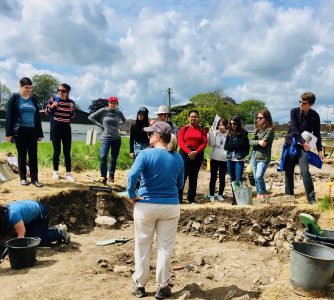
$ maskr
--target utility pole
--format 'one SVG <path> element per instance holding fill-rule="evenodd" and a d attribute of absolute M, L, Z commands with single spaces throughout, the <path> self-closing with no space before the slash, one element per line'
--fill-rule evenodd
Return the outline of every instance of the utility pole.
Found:
<path fill-rule="evenodd" d="M 173 92 L 174 91 L 170 88 L 167 89 L 168 97 L 168 108 L 170 112 L 171 110 L 171 95 Z M 172 118 L 172 114 L 170 114 L 170 122 Z"/>

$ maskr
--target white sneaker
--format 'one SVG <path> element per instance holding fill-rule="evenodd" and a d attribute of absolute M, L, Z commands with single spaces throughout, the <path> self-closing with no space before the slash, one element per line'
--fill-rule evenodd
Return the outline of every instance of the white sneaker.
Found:
<path fill-rule="evenodd" d="M 214 196 L 210 196 L 210 201 L 213 202 L 214 202 Z"/>
<path fill-rule="evenodd" d="M 223 199 L 224 199 L 222 195 L 218 195 L 217 197 L 218 201 L 223 201 Z"/>
<path fill-rule="evenodd" d="M 60 179 L 59 175 L 59 171 L 53 171 L 53 176 L 51 177 L 55 180 L 59 180 Z"/>
<path fill-rule="evenodd" d="M 66 174 L 66 179 L 71 182 L 74 182 L 75 181 L 73 176 L 69 173 Z"/>

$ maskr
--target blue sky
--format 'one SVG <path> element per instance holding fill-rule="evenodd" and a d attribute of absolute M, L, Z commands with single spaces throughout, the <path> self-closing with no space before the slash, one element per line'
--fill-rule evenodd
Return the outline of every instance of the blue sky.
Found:
<path fill-rule="evenodd" d="M 152 118 L 158 106 L 167 101 L 167 87 L 173 88 L 173 104 L 182 104 L 194 95 L 219 89 L 226 95 L 239 102 L 249 99 L 257 99 L 265 102 L 272 113 L 275 121 L 288 122 L 289 110 L 298 104 L 298 96 L 305 91 L 312 91 L 318 96 L 315 107 L 324 122 L 328 118 L 334 122 L 333 90 L 334 74 L 334 26 L 331 13 L 334 9 L 334 1 L 298 0 L 291 1 L 277 0 L 267 1 L 233 0 L 220 1 L 208 0 L 159 1 L 147 0 L 140 1 L 84 0 L 71 1 L 67 0 L 42 1 L 36 0 L 1 0 L 0 5 L 0 22 L 2 30 L 0 38 L 0 81 L 14 91 L 18 89 L 19 77 L 47 73 L 72 86 L 71 96 L 83 109 L 87 109 L 92 99 L 117 95 L 120 100 L 120 108 L 128 118 L 134 117 L 139 106 L 147 106 Z"/>

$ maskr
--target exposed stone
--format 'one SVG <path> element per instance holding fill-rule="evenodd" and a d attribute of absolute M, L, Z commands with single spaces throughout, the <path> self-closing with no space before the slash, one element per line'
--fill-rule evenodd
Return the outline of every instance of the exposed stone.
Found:
<path fill-rule="evenodd" d="M 197 230 L 199 230 L 201 226 L 202 225 L 198 222 L 193 222 L 191 226 L 193 228 Z"/>
<path fill-rule="evenodd" d="M 76 217 L 71 216 L 69 220 L 70 222 L 70 223 L 74 224 L 76 221 Z"/>
<path fill-rule="evenodd" d="M 190 291 L 186 291 L 186 292 L 182 294 L 179 298 L 176 299 L 180 300 L 184 300 L 189 299 L 191 298 L 191 294 Z"/>
<path fill-rule="evenodd" d="M 252 231 L 258 233 L 262 232 L 262 229 L 258 223 L 256 223 L 252 225 L 251 230 Z"/>
<path fill-rule="evenodd" d="M 204 266 L 205 265 L 205 261 L 203 257 L 197 257 L 195 263 L 196 261 L 196 265 L 199 266 Z"/>
<path fill-rule="evenodd" d="M 113 228 L 117 222 L 118 221 L 114 218 L 109 216 L 100 216 L 95 219 L 95 221 L 96 225 L 102 227 L 109 228 Z"/>
<path fill-rule="evenodd" d="M 128 270 L 126 266 L 122 266 L 116 265 L 114 267 L 114 273 L 126 273 Z"/>

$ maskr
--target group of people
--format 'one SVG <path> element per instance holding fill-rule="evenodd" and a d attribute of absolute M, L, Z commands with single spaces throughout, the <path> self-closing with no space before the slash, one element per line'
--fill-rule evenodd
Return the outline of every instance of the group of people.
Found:
<path fill-rule="evenodd" d="M 271 153 L 274 136 L 273 120 L 267 108 L 258 111 L 256 129 L 250 141 L 240 118 L 235 116 L 229 120 L 222 118 L 215 122 L 208 132 L 199 124 L 199 112 L 192 108 L 188 114 L 188 123 L 179 129 L 169 118 L 170 114 L 167 106 L 160 106 L 157 112 L 157 119 L 149 120 L 149 110 L 143 106 L 138 110 L 136 119 L 130 130 L 130 156 L 135 160 L 128 174 L 127 192 L 129 200 L 134 206 L 135 246 L 135 268 L 132 293 L 138 297 L 146 296 L 145 286 L 149 278 L 152 241 L 155 233 L 157 246 L 157 256 L 156 279 L 157 284 L 156 299 L 163 299 L 171 295 L 170 278 L 171 258 L 175 241 L 185 182 L 189 179 L 187 198 L 189 203 L 196 203 L 196 193 L 198 176 L 204 157 L 204 151 L 208 143 L 211 148 L 210 156 L 211 174 L 209 185 L 211 203 L 215 200 L 216 182 L 219 178 L 218 201 L 223 201 L 227 172 L 232 181 L 242 182 L 245 160 L 248 155 L 253 168 L 257 197 L 264 198 L 267 192 L 264 177 L 268 165 L 271 160 Z M 27 185 L 26 167 L 28 154 L 32 185 L 43 187 L 38 180 L 37 155 L 37 141 L 43 138 L 39 110 L 36 97 L 32 93 L 32 81 L 26 77 L 20 80 L 20 92 L 11 96 L 8 105 L 6 120 L 6 140 L 15 143 L 18 153 L 20 180 L 21 185 Z M 306 152 L 312 150 L 302 136 L 304 130 L 313 133 L 317 138 L 317 147 L 319 158 L 323 159 L 320 130 L 320 116 L 312 108 L 316 98 L 313 93 L 307 92 L 300 96 L 300 105 L 290 111 L 290 127 L 284 143 L 289 152 L 284 161 L 285 178 L 285 195 L 294 195 L 294 182 L 293 178 L 295 165 L 299 163 L 307 198 L 310 204 L 315 203 L 315 195 Z M 59 225 L 48 229 L 49 215 L 46 207 L 36 201 L 24 200 L 0 207 L 0 226 L 13 226 L 19 238 L 29 234 L 41 237 L 43 244 L 47 245 L 55 241 L 69 243 L 70 238 L 65 225 Z M 71 87 L 63 82 L 58 88 L 58 96 L 51 98 L 45 110 L 50 117 L 51 138 L 54 150 L 53 159 L 53 178 L 59 180 L 59 157 L 62 142 L 65 160 L 66 178 L 70 181 L 74 181 L 71 171 L 71 131 L 70 122 L 74 115 L 75 104 L 69 97 Z M 100 159 L 101 183 L 114 182 L 117 158 L 121 147 L 121 137 L 118 129 L 119 123 L 126 121 L 123 113 L 118 109 L 119 99 L 113 96 L 108 99 L 108 105 L 91 114 L 88 119 L 103 130 L 101 137 Z M 111 148 L 111 163 L 108 176 L 107 159 Z M 236 204 L 234 194 L 232 204 Z"/>

